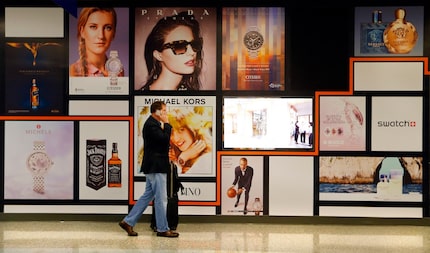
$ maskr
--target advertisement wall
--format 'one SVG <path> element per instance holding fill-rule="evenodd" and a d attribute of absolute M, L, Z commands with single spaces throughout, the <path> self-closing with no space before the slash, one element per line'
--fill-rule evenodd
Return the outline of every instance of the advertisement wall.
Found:
<path fill-rule="evenodd" d="M 124 5 L 99 7 L 94 4 L 80 2 L 75 16 L 55 4 L 46 4 L 42 7 L 5 3 L 1 5 L 4 25 L 0 33 L 4 63 L 1 68 L 0 156 L 3 161 L 0 166 L 0 213 L 70 213 L 125 214 L 145 190 L 146 178 L 140 169 L 143 157 L 142 127 L 150 112 L 150 105 L 155 101 L 165 101 L 170 122 L 178 135 L 170 137 L 179 177 L 184 187 L 179 193 L 179 211 L 181 215 L 270 216 L 326 216 L 419 218 L 428 216 L 428 126 L 428 61 L 425 45 L 426 12 L 423 6 L 352 7 L 349 11 L 357 13 L 349 29 L 354 35 L 349 63 L 348 79 L 340 90 L 307 83 L 301 85 L 313 88 L 302 90 L 294 80 L 295 66 L 300 66 L 292 36 L 299 30 L 291 20 L 296 9 L 271 3 L 266 7 L 195 6 Z M 182 162 L 179 158 L 188 140 L 191 147 L 201 146 L 195 156 Z M 245 160 L 252 172 L 248 186 L 239 186 L 246 173 L 238 170 Z M 118 153 L 119 161 L 112 161 L 112 153 Z M 402 23 L 394 18 L 406 13 Z"/>

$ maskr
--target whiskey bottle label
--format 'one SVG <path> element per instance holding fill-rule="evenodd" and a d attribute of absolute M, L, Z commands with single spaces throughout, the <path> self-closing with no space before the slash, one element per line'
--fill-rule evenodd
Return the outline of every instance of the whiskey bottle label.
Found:
<path fill-rule="evenodd" d="M 109 165 L 108 166 L 108 183 L 111 184 L 121 184 L 121 165 L 115 164 L 111 164 Z"/>
<path fill-rule="evenodd" d="M 87 140 L 86 147 L 86 182 L 87 186 L 95 190 L 97 190 L 105 186 L 106 186 L 106 140 Z"/>

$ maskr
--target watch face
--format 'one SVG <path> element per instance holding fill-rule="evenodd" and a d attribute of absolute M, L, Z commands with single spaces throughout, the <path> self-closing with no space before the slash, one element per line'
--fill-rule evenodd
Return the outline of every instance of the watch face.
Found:
<path fill-rule="evenodd" d="M 27 160 L 27 165 L 28 169 L 32 172 L 33 175 L 44 175 L 49 169 L 52 165 L 52 161 L 51 160 L 46 153 L 40 152 L 36 152 L 32 154 L 31 154 Z"/>
<path fill-rule="evenodd" d="M 114 73 L 119 73 L 121 71 L 122 65 L 119 59 L 115 58 L 113 59 L 109 59 L 106 63 L 106 67 L 109 72 Z"/>
<path fill-rule="evenodd" d="M 258 32 L 256 31 L 250 31 L 246 33 L 244 37 L 244 43 L 246 47 L 250 50 L 256 50 L 260 48 L 263 44 L 264 40 L 263 36 Z"/>

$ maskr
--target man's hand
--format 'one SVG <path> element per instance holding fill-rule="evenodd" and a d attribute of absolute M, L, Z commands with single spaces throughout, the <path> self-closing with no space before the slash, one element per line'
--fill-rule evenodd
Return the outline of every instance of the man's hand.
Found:
<path fill-rule="evenodd" d="M 160 116 L 160 121 L 164 123 L 169 123 L 168 120 L 168 118 L 167 113 L 162 112 L 162 114 Z"/>

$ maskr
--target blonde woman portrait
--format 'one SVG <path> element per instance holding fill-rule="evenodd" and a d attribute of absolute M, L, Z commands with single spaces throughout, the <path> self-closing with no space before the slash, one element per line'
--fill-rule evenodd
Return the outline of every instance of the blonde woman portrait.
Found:
<path fill-rule="evenodd" d="M 211 172 L 212 166 L 212 154 L 213 150 L 212 137 L 212 107 L 197 106 L 193 107 L 184 107 L 171 109 L 168 114 L 169 122 L 172 126 L 171 143 L 171 158 L 177 166 L 179 175 L 188 174 L 207 174 Z"/>
<path fill-rule="evenodd" d="M 118 12 L 115 8 L 99 7 L 86 7 L 81 9 L 77 20 L 71 19 L 70 24 L 70 38 L 77 37 L 76 41 L 70 39 L 70 55 L 71 61 L 68 74 L 72 77 L 108 77 L 109 75 L 105 65 L 110 56 L 110 51 L 115 50 L 122 61 L 123 66 L 117 76 L 121 77 L 126 75 L 124 72 L 127 67 L 128 49 L 127 50 L 128 38 L 122 45 L 118 42 L 114 44 L 115 38 L 119 37 L 123 41 L 128 35 L 128 28 L 117 29 L 120 18 L 119 13 L 123 16 L 126 12 L 120 8 Z"/>

